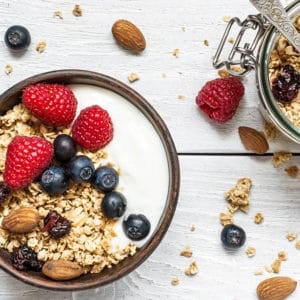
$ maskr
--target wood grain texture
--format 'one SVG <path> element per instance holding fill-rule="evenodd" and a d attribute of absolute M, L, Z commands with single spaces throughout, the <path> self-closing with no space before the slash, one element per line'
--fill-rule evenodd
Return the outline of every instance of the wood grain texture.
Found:
<path fill-rule="evenodd" d="M 223 0 L 216 0 L 212 3 L 196 0 L 189 1 L 95 0 L 80 2 L 69 0 L 46 0 L 34 1 L 2 0 L 0 4 L 0 93 L 22 79 L 35 74 L 56 69 L 73 68 L 95 71 L 109 75 L 129 84 L 127 78 L 130 72 L 137 72 L 141 79 L 130 85 L 144 96 L 158 111 L 170 129 L 179 153 L 247 153 L 238 137 L 237 126 L 251 126 L 261 131 L 264 121 L 259 111 L 259 100 L 256 89 L 254 72 L 245 78 L 246 94 L 233 120 L 222 126 L 211 123 L 195 107 L 195 97 L 205 81 L 216 77 L 217 72 L 212 67 L 212 57 L 225 27 L 223 16 L 237 16 L 242 19 L 256 12 L 248 1 L 233 0 L 225 4 Z M 0 276 L 1 283 L 0 300 L 21 299 L 60 299 L 73 300 L 104 299 L 171 299 L 256 300 L 255 289 L 259 281 L 272 275 L 266 272 L 261 276 L 253 276 L 254 271 L 272 263 L 279 251 L 284 250 L 288 253 L 288 261 L 282 263 L 281 274 L 299 279 L 298 263 L 300 252 L 295 249 L 295 243 L 286 241 L 285 236 L 290 231 L 299 233 L 300 224 L 299 179 L 290 179 L 281 168 L 276 169 L 271 165 L 270 156 L 192 156 L 181 156 L 182 182 L 179 206 L 169 231 L 157 250 L 143 265 L 130 275 L 107 287 L 74 293 L 63 293 L 43 290 L 23 284 L 1 271 Z M 233 253 L 224 250 L 219 242 L 220 225 L 217 215 L 226 208 L 223 193 L 233 186 L 238 177 L 249 176 L 254 184 L 251 194 L 251 209 L 247 215 L 240 213 L 236 215 L 236 223 L 245 228 L 248 237 L 245 248 Z M 147 47 L 143 55 L 134 55 L 120 48 L 115 42 L 111 34 L 111 25 L 119 18 L 125 18 L 135 23 L 143 32 L 147 41 Z M 8 26 L 17 24 L 26 26 L 32 34 L 32 43 L 28 51 L 22 55 L 15 55 L 8 51 L 3 41 L 3 36 Z M 299 146 L 282 137 L 270 144 L 270 152 L 281 150 L 299 151 Z M 184 275 L 184 270 L 194 258 L 199 265 L 199 274 L 191 278 Z M 180 251 L 189 243 L 194 253 L 191 259 L 178 256 Z M 258 210 L 265 215 L 265 222 L 260 225 L 254 224 L 253 217 Z M 244 252 L 247 245 L 256 247 L 257 255 L 249 260 Z M 83 10 L 83 17 L 74 17 L 71 12 L 75 4 L 80 4 Z M 35 44 L 44 40 L 48 43 L 44 53 L 35 52 Z M 14 70 L 9 76 L 4 73 L 5 64 L 11 64 Z M 53 18 L 53 11 L 62 11 L 63 19 Z M 177 286 L 171 286 L 171 279 L 177 276 L 181 283 Z M 300 298 L 298 289 L 289 299 L 294 300 Z M 180 50 L 177 58 L 171 54 L 176 47 Z M 300 157 L 295 157 L 292 162 L 300 164 Z M 197 227 L 195 232 L 189 231 L 193 223 Z M 178 95 L 186 96 L 184 100 L 179 100 Z M 206 38 L 210 46 L 203 45 Z"/>

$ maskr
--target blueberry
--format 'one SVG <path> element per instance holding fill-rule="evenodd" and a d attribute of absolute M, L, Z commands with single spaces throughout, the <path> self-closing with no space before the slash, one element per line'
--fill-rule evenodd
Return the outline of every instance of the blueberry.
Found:
<path fill-rule="evenodd" d="M 144 215 L 140 214 L 130 214 L 127 219 L 123 221 L 123 228 L 126 235 L 127 236 L 132 240 L 137 241 L 141 240 L 147 236 L 149 234 L 151 226 L 150 221 Z"/>
<path fill-rule="evenodd" d="M 66 168 L 68 174 L 71 178 L 71 179 L 77 183 L 88 182 L 92 179 L 95 169 L 93 163 L 90 158 L 84 155 L 79 155 L 75 156 L 67 163 Z"/>
<path fill-rule="evenodd" d="M 62 167 L 58 166 L 50 166 L 50 167 L 43 171 L 43 172 L 40 178 L 40 182 L 42 187 L 48 194 L 53 195 L 59 195 L 63 193 L 67 190 L 68 186 L 68 177 L 65 171 Z"/>
<path fill-rule="evenodd" d="M 76 144 L 72 137 L 66 134 L 59 134 L 55 139 L 53 144 L 54 146 L 54 154 L 57 161 L 62 162 L 66 162 L 76 155 Z"/>
<path fill-rule="evenodd" d="M 123 194 L 120 193 L 115 191 L 114 191 L 107 193 L 102 200 L 101 204 L 101 208 L 104 215 L 108 218 L 117 218 L 121 217 L 124 213 L 126 209 L 127 203 L 127 201 Z"/>
<path fill-rule="evenodd" d="M 31 39 L 29 31 L 24 27 L 19 25 L 15 25 L 10 27 L 9 27 L 6 32 L 4 38 L 4 40 L 6 44 L 10 49 L 18 51 L 19 50 L 24 50 L 30 45 Z"/>
<path fill-rule="evenodd" d="M 94 187 L 99 190 L 105 192 L 109 192 L 113 190 L 118 184 L 119 178 L 117 171 L 113 168 L 105 166 L 104 166 L 97 168 L 94 174 L 92 182 Z"/>
<path fill-rule="evenodd" d="M 221 242 L 222 240 L 224 246 L 232 249 L 239 248 L 243 246 L 246 240 L 246 234 L 244 230 L 240 227 L 237 226 L 233 224 L 225 225 L 221 233 Z"/>

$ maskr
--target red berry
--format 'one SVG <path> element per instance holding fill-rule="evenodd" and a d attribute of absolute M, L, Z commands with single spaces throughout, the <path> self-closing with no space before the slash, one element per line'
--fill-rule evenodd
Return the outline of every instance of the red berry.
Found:
<path fill-rule="evenodd" d="M 57 84 L 34 84 L 36 85 L 31 85 L 25 88 L 23 92 L 22 98 L 22 102 L 31 113 L 38 119 L 43 123 L 47 125 L 58 126 L 65 126 L 71 124 L 75 117 L 77 106 L 77 100 L 74 95 L 71 89 L 63 85 Z"/>
<path fill-rule="evenodd" d="M 27 187 L 26 186 L 39 176 L 44 169 L 49 165 L 52 159 L 53 155 L 53 147 L 51 143 L 43 138 L 37 137 L 16 136 L 11 142 L 8 146 L 6 155 L 5 168 L 3 176 L 4 180 L 8 187 L 15 189 Z"/>
<path fill-rule="evenodd" d="M 110 117 L 107 111 L 97 105 L 93 105 L 82 110 L 72 126 L 72 137 L 78 144 L 87 149 L 93 151 L 97 150 L 103 147 L 108 144 L 111 140 L 113 136 L 113 125 Z"/>
<path fill-rule="evenodd" d="M 226 78 L 218 78 L 207 82 L 199 92 L 196 98 L 196 102 L 199 108 L 213 120 L 220 123 L 224 123 L 231 119 L 235 113 L 240 101 L 244 94 L 244 87 L 242 83 L 238 78 L 234 77 L 230 77 Z"/>

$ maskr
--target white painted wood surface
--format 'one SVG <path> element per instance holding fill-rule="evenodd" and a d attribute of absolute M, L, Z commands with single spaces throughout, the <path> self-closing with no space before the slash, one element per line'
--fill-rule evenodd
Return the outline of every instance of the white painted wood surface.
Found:
<path fill-rule="evenodd" d="M 225 1 L 174 0 L 170 1 L 114 0 L 65 1 L 53 0 L 0 0 L 0 93 L 19 81 L 33 74 L 57 69 L 74 68 L 91 70 L 104 73 L 126 82 L 129 72 L 137 72 L 141 79 L 131 85 L 155 107 L 168 125 L 179 153 L 193 153 L 197 155 L 180 155 L 182 177 L 181 192 L 177 211 L 168 233 L 153 255 L 140 267 L 130 275 L 109 286 L 88 291 L 69 293 L 47 291 L 24 284 L 0 271 L 0 299 L 79 299 L 154 299 L 257 300 L 255 293 L 257 282 L 272 275 L 266 272 L 261 276 L 254 276 L 254 271 L 272 263 L 279 251 L 284 250 L 288 253 L 288 261 L 282 263 L 281 274 L 300 279 L 299 263 L 300 251 L 296 250 L 294 242 L 289 243 L 284 236 L 289 232 L 300 232 L 300 179 L 290 179 L 281 168 L 275 170 L 271 163 L 271 156 L 258 157 L 233 155 L 227 156 L 222 154 L 246 153 L 237 135 L 237 126 L 246 125 L 262 130 L 264 122 L 258 110 L 259 103 L 253 73 L 245 79 L 246 94 L 233 120 L 223 126 L 212 124 L 196 110 L 195 99 L 198 91 L 207 80 L 215 78 L 217 73 L 212 67 L 211 60 L 226 24 L 222 21 L 224 16 L 237 16 L 243 18 L 256 12 L 247 1 L 237 0 Z M 224 193 L 235 184 L 237 179 L 244 176 L 252 179 L 254 184 L 251 194 L 251 208 L 248 214 L 237 213 L 235 222 L 246 229 L 248 237 L 246 246 L 232 254 L 223 248 L 219 239 L 220 227 L 218 214 L 226 208 Z M 130 20 L 139 26 L 144 33 L 148 43 L 146 51 L 141 55 L 132 55 L 116 45 L 111 34 L 111 26 L 119 17 Z M 13 24 L 25 25 L 32 33 L 32 43 L 28 51 L 22 56 L 12 55 L 4 45 L 3 36 L 6 29 Z M 299 153 L 300 147 L 283 137 L 271 144 L 270 152 L 277 150 L 288 150 Z M 193 259 L 199 264 L 199 273 L 191 278 L 184 275 L 184 270 Z M 191 259 L 178 256 L 186 245 L 190 245 L 194 253 Z M 265 222 L 260 225 L 254 224 L 253 217 L 258 210 L 265 215 Z M 35 52 L 35 45 L 43 39 L 47 42 L 46 52 L 42 53 Z M 251 259 L 246 256 L 245 249 L 248 245 L 257 248 L 257 255 Z M 83 16 L 77 18 L 72 15 L 74 4 L 80 4 L 83 10 Z M 6 64 L 13 65 L 13 73 L 7 76 L 3 71 Z M 62 11 L 63 19 L 53 18 L 53 11 Z M 177 286 L 171 286 L 171 279 L 177 276 L 181 283 Z M 176 48 L 180 49 L 179 58 L 174 57 L 171 52 Z M 300 292 L 296 291 L 289 299 L 300 299 Z M 293 163 L 300 165 L 300 157 L 293 157 Z M 193 223 L 196 228 L 195 232 L 189 231 Z M 208 47 L 202 42 L 206 39 L 210 42 Z M 186 96 L 184 100 L 179 100 L 178 95 Z"/>

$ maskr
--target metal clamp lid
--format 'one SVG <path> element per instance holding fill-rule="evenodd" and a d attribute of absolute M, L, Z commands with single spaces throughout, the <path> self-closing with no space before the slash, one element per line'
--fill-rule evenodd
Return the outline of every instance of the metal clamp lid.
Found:
<path fill-rule="evenodd" d="M 232 18 L 229 22 L 226 28 L 222 38 L 220 42 L 213 60 L 213 66 L 216 68 L 220 68 L 224 66 L 228 72 L 232 75 L 237 76 L 243 76 L 247 74 L 256 67 L 257 63 L 255 54 L 255 50 L 261 38 L 264 34 L 266 29 L 269 25 L 269 23 L 265 17 L 260 14 L 256 15 L 249 15 L 246 19 L 242 21 L 238 18 Z M 230 52 L 225 60 L 220 61 L 220 57 L 222 52 L 223 52 L 225 43 L 231 31 L 231 29 L 234 24 L 236 24 L 241 27 Z M 242 46 L 242 40 L 245 32 L 249 30 L 254 30 L 255 35 L 252 43 L 245 42 Z M 237 71 L 232 69 L 233 66 L 241 66 L 241 71 Z"/>

